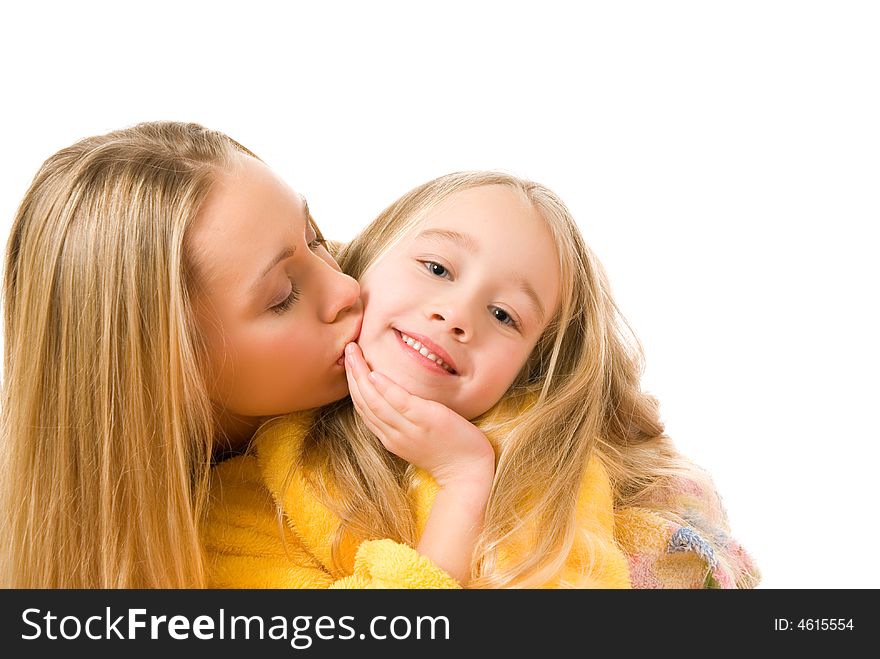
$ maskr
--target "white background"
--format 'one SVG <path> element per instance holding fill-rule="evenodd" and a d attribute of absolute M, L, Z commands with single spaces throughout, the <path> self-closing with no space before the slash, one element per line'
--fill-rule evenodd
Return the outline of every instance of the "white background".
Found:
<path fill-rule="evenodd" d="M 430 178 L 459 169 L 496 168 L 538 180 L 563 196 L 608 271 L 619 303 L 644 344 L 647 360 L 644 387 L 659 397 L 667 430 L 685 453 L 712 472 L 724 498 L 735 534 L 755 557 L 764 574 L 762 587 L 880 587 L 877 569 L 878 361 L 876 230 L 880 213 L 880 10 L 874 2 L 508 2 L 152 2 L 5 3 L 0 20 L 0 110 L 2 138 L 0 217 L 4 242 L 17 204 L 43 159 L 77 139 L 150 119 L 192 120 L 228 133 L 253 150 L 308 199 L 326 235 L 347 240 L 399 194 Z"/>

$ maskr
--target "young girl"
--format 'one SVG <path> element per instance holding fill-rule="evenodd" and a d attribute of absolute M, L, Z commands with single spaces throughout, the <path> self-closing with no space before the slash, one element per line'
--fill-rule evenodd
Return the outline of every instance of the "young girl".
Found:
<path fill-rule="evenodd" d="M 157 121 L 85 139 L 53 155 L 42 166 L 20 205 L 8 241 L 4 277 L 4 356 L 0 482 L 0 587 L 199 587 L 206 581 L 199 535 L 212 460 L 247 443 L 264 416 L 275 416 L 332 402 L 347 394 L 342 349 L 358 332 L 362 315 L 357 282 L 341 273 L 319 238 L 304 201 L 246 149 L 221 133 L 193 124 Z"/>
<path fill-rule="evenodd" d="M 645 586 L 755 585 L 757 574 L 746 555 L 726 534 L 726 521 L 708 477 L 679 455 L 663 433 L 655 401 L 639 390 L 640 353 L 615 305 L 603 271 L 562 202 L 544 187 L 500 173 L 452 173 L 418 187 L 391 206 L 338 255 L 344 271 L 360 280 L 365 311 L 358 347 L 349 346 L 346 363 L 351 397 L 309 415 L 276 419 L 256 434 L 251 453 L 219 466 L 206 538 L 213 586 L 329 586 L 612 587 Z M 475 466 L 469 473 L 475 485 L 470 514 L 436 523 L 436 502 L 446 495 L 451 464 Z M 442 550 L 422 551 L 424 542 L 440 533 L 448 539 Z M 495 460 L 481 471 L 485 445 L 491 445 Z M 396 557 L 387 541 L 361 542 L 379 536 L 398 541 Z M 465 432 L 462 421 L 471 420 L 479 434 Z M 379 549 L 389 552 L 389 561 L 375 561 Z M 687 483 L 689 500 L 674 497 Z"/>

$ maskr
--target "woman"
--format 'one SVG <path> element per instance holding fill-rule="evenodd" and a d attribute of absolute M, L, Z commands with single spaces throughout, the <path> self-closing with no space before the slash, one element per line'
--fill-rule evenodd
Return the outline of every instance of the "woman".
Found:
<path fill-rule="evenodd" d="M 7 587 L 200 587 L 206 582 L 198 529 L 206 506 L 211 461 L 243 449 L 264 417 L 323 405 L 347 395 L 343 347 L 358 335 L 362 310 L 357 283 L 339 271 L 311 218 L 306 203 L 245 148 L 224 134 L 191 124 L 158 121 L 82 140 L 50 157 L 40 169 L 17 211 L 7 246 L 4 288 L 4 358 L 0 521 L 5 542 L 0 552 L 0 584 Z"/>

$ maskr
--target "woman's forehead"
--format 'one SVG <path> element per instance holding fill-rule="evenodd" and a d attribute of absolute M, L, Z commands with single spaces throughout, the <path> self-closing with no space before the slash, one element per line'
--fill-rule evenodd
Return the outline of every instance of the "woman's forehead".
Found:
<path fill-rule="evenodd" d="M 216 183 L 206 199 L 187 235 L 188 255 L 202 283 L 230 280 L 257 275 L 266 262 L 284 249 L 289 249 L 306 227 L 308 210 L 304 198 L 289 187 L 261 162 L 246 156 L 240 156 L 240 162 L 235 168 L 219 173 Z"/>

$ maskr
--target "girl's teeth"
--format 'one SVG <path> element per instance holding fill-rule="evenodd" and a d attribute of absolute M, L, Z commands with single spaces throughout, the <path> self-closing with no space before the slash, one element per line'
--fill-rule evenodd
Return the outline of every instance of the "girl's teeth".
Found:
<path fill-rule="evenodd" d="M 452 369 L 435 354 L 430 352 L 427 348 L 421 345 L 421 343 L 403 334 L 401 334 L 402 339 L 407 345 L 411 347 L 422 355 L 434 362 L 443 368 L 448 372 L 453 373 Z"/>

